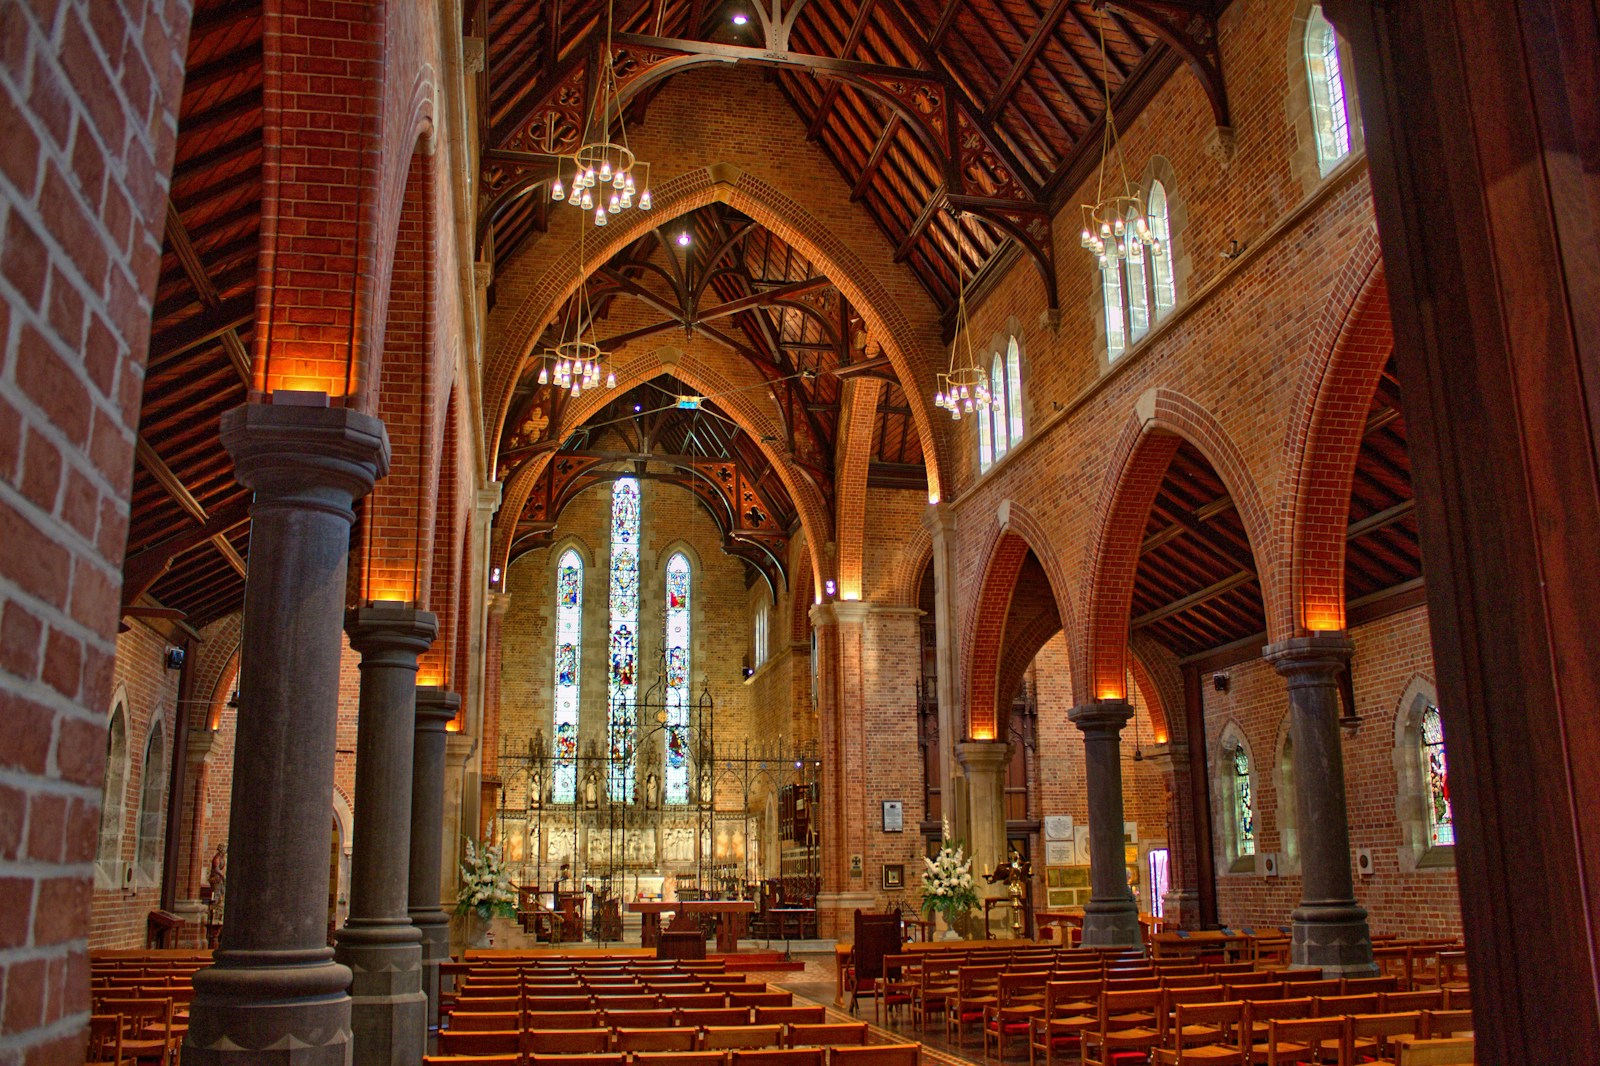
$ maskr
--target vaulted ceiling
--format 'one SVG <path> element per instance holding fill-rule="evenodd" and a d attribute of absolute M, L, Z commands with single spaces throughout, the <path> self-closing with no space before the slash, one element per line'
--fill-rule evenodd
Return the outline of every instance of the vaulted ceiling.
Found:
<path fill-rule="evenodd" d="M 1219 124 L 1227 124 L 1227 106 L 1216 49 L 1215 19 L 1227 0 L 876 0 L 688 0 L 618 0 L 609 15 L 613 62 L 635 117 L 670 76 L 706 61 L 745 63 L 769 69 L 809 137 L 821 145 L 840 173 L 839 193 L 863 204 L 902 260 L 944 309 L 952 305 L 963 278 L 972 279 L 1013 243 L 1035 259 L 1053 295 L 1049 218 L 1096 163 L 1108 97 L 1124 124 L 1178 64 L 1187 63 L 1203 82 Z M 483 236 L 502 263 L 548 224 L 548 197 L 525 194 L 529 183 L 552 173 L 546 152 L 570 152 L 578 144 L 609 24 L 606 0 L 481 0 L 469 27 L 487 41 L 482 85 L 489 101 L 483 135 L 486 189 L 508 192 L 487 206 Z"/>

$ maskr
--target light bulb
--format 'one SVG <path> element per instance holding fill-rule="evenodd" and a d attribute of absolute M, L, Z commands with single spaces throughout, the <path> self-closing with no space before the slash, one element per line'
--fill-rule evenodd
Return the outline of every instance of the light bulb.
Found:
<path fill-rule="evenodd" d="M 1123 219 L 1119 216 L 1114 219 L 1112 226 L 1113 233 L 1120 238 L 1125 233 L 1125 225 Z"/>
<path fill-rule="evenodd" d="M 620 202 L 620 197 L 617 193 L 613 192 L 610 197 L 609 202 L 609 211 L 614 214 L 619 210 Z"/>
<path fill-rule="evenodd" d="M 1158 257 L 1163 254 L 1163 243 L 1158 239 L 1151 239 L 1150 246 L 1152 256 Z"/>
<path fill-rule="evenodd" d="M 549 380 L 548 365 L 542 362 L 537 380 L 539 385 L 543 386 L 548 384 Z"/>
<path fill-rule="evenodd" d="M 652 200 L 650 191 L 647 187 L 641 194 L 639 204 L 640 209 L 649 212 L 652 208 Z"/>
<path fill-rule="evenodd" d="M 582 196 L 581 203 L 582 208 L 586 210 L 593 208 L 593 201 L 591 193 L 586 188 Z"/>
<path fill-rule="evenodd" d="M 1127 246 L 1124 240 L 1120 239 L 1116 241 L 1115 248 L 1116 255 L 1120 259 L 1125 259 L 1127 256 Z"/>
<path fill-rule="evenodd" d="M 1104 222 L 1101 222 L 1099 228 L 1099 234 L 1102 239 L 1110 236 L 1112 232 L 1110 225 Z"/>
<path fill-rule="evenodd" d="M 607 214 L 604 207 L 598 207 L 595 213 L 595 226 L 602 227 L 607 224 Z"/>
<path fill-rule="evenodd" d="M 936 405 L 943 407 L 945 404 L 945 394 L 940 390 L 936 395 L 935 399 Z"/>
<path fill-rule="evenodd" d="M 969 398 L 964 400 L 963 407 L 966 413 L 972 413 L 974 409 L 974 405 L 971 399 Z"/>
<path fill-rule="evenodd" d="M 562 201 L 565 197 L 565 192 L 564 187 L 559 177 L 557 177 L 554 182 L 551 188 L 550 193 L 551 198 L 556 201 Z"/>
<path fill-rule="evenodd" d="M 570 395 L 575 398 L 579 396 L 581 392 L 581 385 L 575 381 L 571 384 Z"/>
<path fill-rule="evenodd" d="M 957 421 L 961 419 L 961 412 L 959 406 L 953 404 L 949 409 L 951 413 L 952 419 Z"/>
<path fill-rule="evenodd" d="M 632 207 L 632 198 L 631 191 L 625 191 L 620 200 L 620 208 L 625 210 Z"/>
<path fill-rule="evenodd" d="M 612 169 L 609 160 L 603 161 L 599 174 L 599 180 L 603 183 L 610 183 L 612 176 Z"/>
<path fill-rule="evenodd" d="M 1092 234 L 1088 228 L 1084 228 L 1081 232 L 1080 237 L 1080 246 L 1086 249 L 1092 247 Z"/>
<path fill-rule="evenodd" d="M 616 378 L 614 372 L 608 372 L 606 380 L 606 389 L 614 389 L 616 386 Z"/>
<path fill-rule="evenodd" d="M 591 168 L 586 171 L 585 178 L 585 185 L 591 189 L 597 184 L 596 172 Z"/>

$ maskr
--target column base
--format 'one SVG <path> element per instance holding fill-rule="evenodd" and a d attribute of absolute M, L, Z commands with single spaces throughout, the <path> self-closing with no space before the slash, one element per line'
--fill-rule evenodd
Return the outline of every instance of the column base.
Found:
<path fill-rule="evenodd" d="M 1090 901 L 1085 907 L 1082 947 L 1117 947 L 1140 948 L 1143 942 L 1137 907 L 1131 899 L 1124 901 Z"/>
<path fill-rule="evenodd" d="M 190 1023 L 181 1052 L 185 1066 L 258 1066 L 349 1066 L 352 1053 L 351 1000 L 346 993 L 351 977 L 350 969 L 332 961 L 325 949 L 311 952 L 219 952 L 215 964 L 195 974 L 196 994 L 190 1009 Z"/>
<path fill-rule="evenodd" d="M 351 1017 L 355 1048 L 363 1065 L 415 1066 L 425 1051 L 428 999 L 422 989 L 421 945 L 418 931 L 409 923 L 355 920 L 339 932 L 335 957 L 351 969 Z"/>
<path fill-rule="evenodd" d="M 1163 898 L 1164 916 L 1168 922 L 1183 930 L 1198 930 L 1200 926 L 1199 895 L 1195 890 L 1168 892 Z"/>
<path fill-rule="evenodd" d="M 1358 905 L 1319 905 L 1303 904 L 1292 912 L 1291 966 L 1321 968 L 1326 976 L 1375 976 L 1379 972 L 1374 959 L 1366 911 Z"/>
<path fill-rule="evenodd" d="M 835 893 L 819 893 L 816 902 L 818 914 L 818 934 L 820 938 L 850 938 L 854 931 L 854 912 L 859 909 L 865 912 L 876 911 L 876 896 L 869 892 L 839 892 Z"/>
<path fill-rule="evenodd" d="M 426 1017 L 428 1028 L 435 1029 L 439 1026 L 440 964 L 450 958 L 450 919 L 438 907 L 428 911 L 411 911 L 411 922 L 421 935 L 421 988 L 427 1002 Z"/>

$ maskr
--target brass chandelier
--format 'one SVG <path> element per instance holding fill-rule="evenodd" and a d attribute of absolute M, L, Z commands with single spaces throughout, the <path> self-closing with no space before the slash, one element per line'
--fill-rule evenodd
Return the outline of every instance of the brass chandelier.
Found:
<path fill-rule="evenodd" d="M 1083 226 L 1080 235 L 1080 246 L 1094 254 L 1102 271 L 1112 269 L 1118 261 L 1142 262 L 1146 251 L 1157 258 L 1164 253 L 1162 242 L 1154 236 L 1141 207 L 1141 201 L 1128 177 L 1125 159 L 1118 135 L 1109 80 L 1105 29 L 1106 13 L 1101 7 L 1099 41 L 1102 66 L 1102 86 L 1105 97 L 1101 161 L 1098 170 L 1096 200 L 1091 204 L 1082 204 Z M 1114 182 L 1108 192 L 1107 173 L 1114 163 L 1121 186 Z"/>

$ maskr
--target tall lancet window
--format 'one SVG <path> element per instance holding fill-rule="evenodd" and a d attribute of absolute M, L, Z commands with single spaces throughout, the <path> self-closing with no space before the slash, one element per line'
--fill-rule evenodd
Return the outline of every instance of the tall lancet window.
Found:
<path fill-rule="evenodd" d="M 632 802 L 634 795 L 638 643 L 640 488 L 636 479 L 625 477 L 614 482 L 612 505 L 609 618 L 610 626 L 609 710 L 607 730 L 609 763 L 608 794 L 612 801 Z"/>
<path fill-rule="evenodd" d="M 691 565 L 684 554 L 678 552 L 669 559 L 666 569 L 666 608 L 665 631 L 667 725 L 664 798 L 668 804 L 685 804 L 689 798 L 689 727 L 691 619 L 690 615 Z"/>
<path fill-rule="evenodd" d="M 553 803 L 573 804 L 576 797 L 576 759 L 578 747 L 580 674 L 582 643 L 583 561 L 576 551 L 569 549 L 560 556 L 557 567 L 554 708 L 551 786 Z"/>

